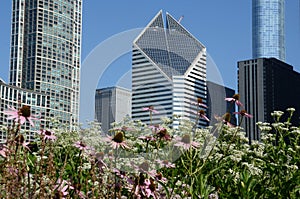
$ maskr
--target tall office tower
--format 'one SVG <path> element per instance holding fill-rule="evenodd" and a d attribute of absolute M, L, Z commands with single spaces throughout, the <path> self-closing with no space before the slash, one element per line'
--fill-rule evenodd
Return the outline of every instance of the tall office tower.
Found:
<path fill-rule="evenodd" d="M 248 60 L 238 62 L 238 88 L 240 96 L 240 100 L 244 103 L 244 107 L 249 113 L 253 115 L 253 118 L 244 121 L 243 126 L 249 138 L 257 140 L 260 139 L 260 133 L 256 123 L 260 121 L 263 122 L 273 122 L 274 120 L 271 114 L 274 111 L 286 111 L 287 108 L 295 108 L 296 110 L 292 119 L 293 125 L 299 126 L 300 106 L 300 89 L 296 89 L 300 87 L 300 73 L 294 71 L 292 66 L 274 58 L 260 58 Z M 287 114 L 282 117 L 286 119 Z"/>
<path fill-rule="evenodd" d="M 207 95 L 206 82 L 206 48 L 193 36 L 176 20 L 170 15 L 166 13 L 166 27 L 164 27 L 162 10 L 151 20 L 151 21 L 141 33 L 133 42 L 132 61 L 132 118 L 150 124 L 155 124 L 160 123 L 160 117 L 167 117 L 172 118 L 174 114 L 179 116 L 183 119 L 188 119 L 192 121 L 196 121 L 197 113 L 197 98 L 202 98 L 205 104 Z M 149 112 L 142 109 L 152 107 L 159 113 L 153 113 L 151 117 Z M 200 118 L 199 125 L 205 127 L 208 123 Z M 173 127 L 178 126 L 179 121 L 175 120 Z"/>
<path fill-rule="evenodd" d="M 49 0 L 45 1 L 41 0 L 12 0 L 12 19 L 11 42 L 10 76 L 9 75 L 10 84 L 19 87 L 28 89 L 47 94 L 51 99 L 51 115 L 57 117 L 62 123 L 69 124 L 71 128 L 79 120 L 79 91 L 80 69 L 81 35 L 81 15 L 82 9 L 81 0 Z"/>
<path fill-rule="evenodd" d="M 285 0 L 252 0 L 252 48 L 253 58 L 267 57 L 273 57 L 283 61 L 285 61 L 285 35 L 284 24 L 285 16 L 284 12 L 285 6 Z"/>
<path fill-rule="evenodd" d="M 131 117 L 131 91 L 127 89 L 119 87 L 109 87 L 107 88 L 97 89 L 95 95 L 95 114 L 97 121 L 101 123 L 102 132 L 107 133 L 108 131 L 111 127 L 111 123 L 115 122 L 119 122 L 123 120 L 127 115 Z"/>

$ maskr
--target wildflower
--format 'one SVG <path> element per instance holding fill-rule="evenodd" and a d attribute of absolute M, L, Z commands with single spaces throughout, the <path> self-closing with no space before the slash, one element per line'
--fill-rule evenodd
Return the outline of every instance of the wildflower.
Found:
<path fill-rule="evenodd" d="M 149 175 L 150 176 L 155 177 L 156 173 L 156 170 L 151 170 L 151 169 L 150 165 L 148 161 L 145 161 L 140 164 L 138 165 L 134 164 L 136 163 L 131 162 L 132 167 L 137 171 L 141 173 L 145 173 Z"/>
<path fill-rule="evenodd" d="M 239 94 L 234 94 L 232 98 L 225 98 L 226 101 L 233 102 L 237 105 L 239 106 L 243 106 L 243 105 L 239 100 L 240 97 Z"/>
<path fill-rule="evenodd" d="M 165 139 L 167 141 L 171 140 L 171 138 L 167 131 L 167 129 L 162 127 L 163 128 L 160 128 L 156 135 L 161 139 Z"/>
<path fill-rule="evenodd" d="M 234 125 L 230 123 L 231 119 L 231 114 L 227 112 L 228 113 L 226 113 L 221 117 L 215 115 L 216 120 L 221 121 L 225 124 L 230 127 L 233 127 Z"/>
<path fill-rule="evenodd" d="M 104 140 L 110 143 L 113 149 L 116 149 L 120 147 L 124 149 L 128 149 L 129 147 L 124 140 L 124 136 L 123 132 L 120 131 L 116 133 L 114 137 L 109 136 L 106 138 Z"/>
<path fill-rule="evenodd" d="M 162 167 L 171 168 L 175 168 L 175 164 L 172 163 L 167 160 L 157 160 L 157 161 L 160 165 Z"/>
<path fill-rule="evenodd" d="M 56 185 L 54 186 L 54 190 L 56 190 L 55 197 L 56 198 L 60 198 L 64 199 L 66 195 L 67 196 L 68 195 L 68 191 L 66 190 L 70 189 L 74 189 L 74 187 L 70 185 L 70 183 L 65 180 L 58 179 Z"/>
<path fill-rule="evenodd" d="M 6 146 L 4 145 L 2 145 L 0 151 L 0 155 L 4 157 L 5 159 L 7 152 L 8 154 L 8 150 Z"/>
<path fill-rule="evenodd" d="M 151 179 L 145 179 L 144 184 L 146 185 L 145 188 L 145 192 L 148 199 L 150 196 L 154 196 L 152 197 L 156 198 L 155 193 L 154 193 L 156 189 L 156 186 L 153 179 L 149 178 Z"/>
<path fill-rule="evenodd" d="M 202 98 L 197 98 L 197 102 L 198 106 L 201 106 L 205 108 L 208 108 L 203 102 Z"/>
<path fill-rule="evenodd" d="M 103 172 L 103 169 L 106 168 L 107 168 L 107 166 L 103 160 L 104 158 L 104 153 L 102 152 L 98 152 L 94 154 L 96 161 L 96 163 L 99 169 Z"/>
<path fill-rule="evenodd" d="M 155 141 L 157 139 L 152 136 L 139 136 L 138 138 L 147 142 L 151 141 Z"/>
<path fill-rule="evenodd" d="M 210 121 L 205 114 L 205 111 L 203 110 L 199 110 L 198 113 L 200 117 L 201 118 L 202 118 L 209 122 Z"/>
<path fill-rule="evenodd" d="M 158 172 L 155 177 L 155 179 L 158 181 L 162 181 L 160 182 L 166 183 L 167 181 L 168 180 L 164 177 L 163 177 L 162 173 Z"/>
<path fill-rule="evenodd" d="M 244 117 L 244 116 L 250 118 L 254 117 L 252 115 L 247 113 L 246 110 L 242 110 L 239 112 L 234 112 L 234 114 L 236 114 L 240 115 Z"/>
<path fill-rule="evenodd" d="M 177 143 L 173 144 L 176 146 L 178 146 L 182 147 L 187 150 L 188 149 L 192 147 L 193 148 L 197 148 L 201 145 L 197 142 L 193 141 L 191 137 L 189 136 L 191 135 L 185 134 L 182 138 L 180 137 L 176 137 Z"/>
<path fill-rule="evenodd" d="M 48 140 L 46 139 L 51 140 L 52 140 L 52 141 L 56 139 L 58 137 L 55 136 L 53 131 L 43 130 L 45 129 L 41 130 L 37 133 L 41 135 L 42 135 L 44 140 Z"/>
<path fill-rule="evenodd" d="M 25 121 L 27 121 L 32 125 L 30 126 L 34 126 L 34 124 L 32 120 L 39 120 L 36 117 L 36 116 L 31 115 L 30 106 L 24 105 L 18 110 L 15 109 L 15 108 L 8 106 L 8 110 L 5 110 L 4 113 L 10 116 L 6 119 L 15 119 L 16 122 L 19 122 L 20 119 L 20 124 L 24 124 Z"/>
<path fill-rule="evenodd" d="M 87 150 L 90 148 L 88 146 L 81 141 L 76 141 L 78 142 L 74 143 L 74 146 L 80 149 L 81 150 Z"/>
<path fill-rule="evenodd" d="M 30 142 L 25 142 L 25 139 L 23 135 L 21 134 L 17 135 L 15 138 L 15 142 L 20 145 L 22 145 L 22 146 L 30 151 L 29 147 L 27 146 L 29 143 Z"/>
<path fill-rule="evenodd" d="M 146 107 L 142 108 L 142 110 L 147 111 L 154 113 L 160 113 L 156 110 L 155 110 L 153 106 L 148 106 L 150 107 Z"/>

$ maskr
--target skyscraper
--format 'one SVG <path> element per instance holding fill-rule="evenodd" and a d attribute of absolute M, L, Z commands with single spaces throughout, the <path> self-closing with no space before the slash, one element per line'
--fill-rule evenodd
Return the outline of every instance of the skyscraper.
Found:
<path fill-rule="evenodd" d="M 202 98 L 204 103 L 206 103 L 207 88 L 206 87 L 206 48 L 177 21 L 170 14 L 166 13 L 166 27 L 164 26 L 162 10 L 150 21 L 150 22 L 137 38 L 133 41 L 132 62 L 132 118 L 143 122 L 156 124 L 160 122 L 160 118 L 164 116 L 171 118 L 175 115 L 179 116 L 183 119 L 188 119 L 192 121 L 196 121 L 197 115 L 197 98 Z M 150 117 L 150 113 L 142 109 L 153 106 L 158 112 Z M 207 122 L 201 119 L 199 119 L 199 126 L 206 126 Z M 178 126 L 179 122 L 176 120 L 173 125 L 174 127 Z"/>
<path fill-rule="evenodd" d="M 39 0 L 12 0 L 12 7 L 11 53 L 9 83 L 15 86 L 28 89 L 49 95 L 51 100 L 50 107 L 50 115 L 57 117 L 62 122 L 71 126 L 78 122 L 79 112 L 79 91 L 80 69 L 81 35 L 81 15 L 82 9 L 81 0 L 49 0 L 45 1 Z"/>
<path fill-rule="evenodd" d="M 300 86 L 300 73 L 294 71 L 292 66 L 274 58 L 260 58 L 241 61 L 238 62 L 238 88 L 240 96 L 240 100 L 244 103 L 244 107 L 249 113 L 253 115 L 253 118 L 243 121 L 243 126 L 249 138 L 257 140 L 260 139 L 260 132 L 256 122 L 267 122 L 271 123 L 275 121 L 271 115 L 272 111 L 281 111 L 285 112 L 287 108 L 295 108 L 296 110 L 291 122 L 296 126 L 299 126 L 300 106 L 299 102 L 300 100 L 300 90 L 298 89 Z M 286 119 L 287 113 L 282 117 Z"/>
<path fill-rule="evenodd" d="M 284 12 L 285 6 L 285 0 L 252 0 L 252 50 L 253 58 L 267 57 L 273 57 L 283 61 L 285 61 L 285 35 L 284 24 L 285 16 Z"/>
<path fill-rule="evenodd" d="M 129 117 L 131 114 L 131 92 L 128 90 L 124 88 L 118 87 L 106 87 L 108 88 L 97 89 L 95 95 L 95 114 L 97 121 L 101 123 L 101 128 L 104 133 L 108 133 L 108 131 L 111 127 L 111 123 L 115 122 L 119 122 L 123 120 L 127 114 Z"/>

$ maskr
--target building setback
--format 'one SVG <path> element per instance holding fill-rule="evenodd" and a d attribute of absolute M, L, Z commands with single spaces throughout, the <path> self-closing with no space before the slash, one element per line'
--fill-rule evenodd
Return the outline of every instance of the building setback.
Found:
<path fill-rule="evenodd" d="M 285 0 L 252 0 L 252 50 L 253 58 L 269 57 L 273 57 L 283 61 L 285 61 L 285 31 L 284 27 L 285 17 Z"/>
<path fill-rule="evenodd" d="M 78 123 L 79 115 L 79 96 L 80 64 L 81 40 L 81 17 L 82 9 L 81 0 L 50 0 L 46 1 L 36 0 L 12 0 L 12 16 L 10 69 L 9 84 L 18 87 L 31 90 L 49 95 L 51 99 L 50 106 L 50 115 L 56 117 L 63 123 L 72 126 Z"/>
<path fill-rule="evenodd" d="M 97 89 L 95 95 L 95 116 L 97 121 L 101 123 L 101 128 L 104 133 L 108 133 L 108 131 L 111 127 L 111 123 L 116 122 L 121 122 L 124 117 L 128 115 L 129 117 L 131 114 L 131 91 L 124 88 L 116 87 L 109 87 L 107 88 Z"/>
<path fill-rule="evenodd" d="M 292 119 L 293 125 L 299 126 L 300 106 L 300 84 L 300 75 L 298 72 L 294 71 L 292 66 L 274 58 L 260 58 L 248 60 L 238 62 L 238 91 L 240 95 L 240 100 L 244 103 L 244 107 L 249 113 L 253 115 L 253 118 L 244 121 L 243 126 L 249 138 L 257 140 L 260 139 L 260 133 L 256 123 L 260 121 L 263 122 L 273 122 L 274 120 L 270 114 L 274 111 L 286 111 L 287 108 L 295 108 L 296 110 Z M 286 113 L 283 118 L 284 119 L 288 118 Z"/>
<path fill-rule="evenodd" d="M 132 61 L 132 119 L 139 120 L 148 124 L 155 124 L 160 123 L 160 117 L 166 117 L 173 118 L 173 115 L 178 115 L 183 119 L 187 119 L 195 122 L 197 117 L 197 98 L 202 98 L 205 104 L 207 99 L 206 76 L 206 48 L 177 21 L 170 14 L 166 13 L 166 28 L 163 21 L 163 14 L 161 10 L 151 21 L 141 33 L 133 42 Z M 158 112 L 150 116 L 149 112 L 143 110 L 143 108 L 153 106 Z M 200 119 L 198 126 L 207 126 L 207 121 Z M 174 127 L 178 126 L 179 122 L 177 119 L 173 124 Z"/>

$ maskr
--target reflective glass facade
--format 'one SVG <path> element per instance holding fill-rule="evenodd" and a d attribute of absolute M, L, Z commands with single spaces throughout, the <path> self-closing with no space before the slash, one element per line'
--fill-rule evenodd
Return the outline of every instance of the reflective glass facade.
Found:
<path fill-rule="evenodd" d="M 206 78 L 206 48 L 177 21 L 170 15 L 166 13 L 166 21 L 164 24 L 162 11 L 160 11 L 150 22 L 133 43 L 132 60 L 132 119 L 139 120 L 148 124 L 159 124 L 161 117 L 166 117 L 171 118 L 175 115 L 180 116 L 180 119 L 186 119 L 196 123 L 197 113 L 197 98 L 202 98 L 205 103 L 207 95 Z M 149 111 L 144 111 L 143 108 L 152 106 L 160 113 L 149 115 Z M 207 126 L 207 122 L 200 119 L 198 122 L 199 126 Z M 179 120 L 175 120 L 172 126 L 176 128 L 179 124 Z"/>
<path fill-rule="evenodd" d="M 252 0 L 252 44 L 253 58 L 266 57 L 273 57 L 283 61 L 285 60 L 285 44 L 284 21 L 285 17 L 284 16 L 285 0 Z"/>
<path fill-rule="evenodd" d="M 80 69 L 81 33 L 81 19 L 82 7 L 81 0 L 12 0 L 12 15 L 11 48 L 10 73 L 9 81 L 11 85 L 28 89 L 47 94 L 51 97 L 51 115 L 57 117 L 64 123 L 69 124 L 73 124 L 78 122 L 79 108 L 79 91 Z"/>

